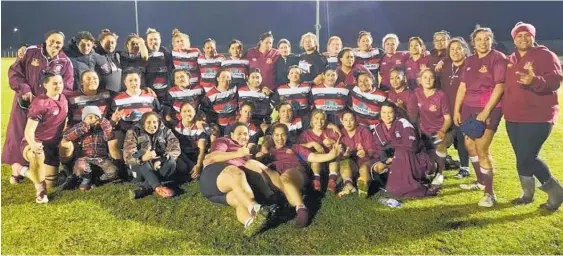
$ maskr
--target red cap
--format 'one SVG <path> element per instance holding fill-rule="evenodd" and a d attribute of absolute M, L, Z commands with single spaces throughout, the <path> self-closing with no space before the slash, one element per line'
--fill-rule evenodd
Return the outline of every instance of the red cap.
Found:
<path fill-rule="evenodd" d="M 535 39 L 536 33 L 536 29 L 533 25 L 526 23 L 522 22 L 518 22 L 512 30 L 511 33 L 513 40 L 519 32 L 525 32 L 523 31 L 530 33 Z"/>

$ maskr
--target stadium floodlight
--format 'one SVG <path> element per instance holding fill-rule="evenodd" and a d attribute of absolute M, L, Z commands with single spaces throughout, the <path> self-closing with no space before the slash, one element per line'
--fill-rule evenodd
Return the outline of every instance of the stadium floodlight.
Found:
<path fill-rule="evenodd" d="M 139 30 L 138 13 L 138 5 L 137 0 L 134 0 L 135 18 L 136 34 L 139 35 Z"/>
<path fill-rule="evenodd" d="M 14 33 L 18 32 L 20 30 L 16 27 L 14 27 L 13 30 Z"/>
<path fill-rule="evenodd" d="M 321 27 L 320 22 L 320 0 L 317 0 L 316 3 L 316 25 L 315 23 L 314 27 L 316 31 L 317 42 L 320 42 L 320 31 Z"/>

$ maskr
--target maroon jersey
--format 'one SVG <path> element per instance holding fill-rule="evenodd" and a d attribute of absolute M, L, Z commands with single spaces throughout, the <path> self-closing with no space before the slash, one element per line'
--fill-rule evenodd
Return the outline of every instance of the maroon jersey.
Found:
<path fill-rule="evenodd" d="M 62 93 L 57 101 L 50 98 L 45 94 L 42 94 L 34 99 L 31 104 L 26 118 L 40 122 L 39 123 L 35 132 L 35 137 L 36 141 L 44 142 L 48 142 L 62 139 L 63 131 L 68 112 L 68 102 L 66 98 Z"/>
<path fill-rule="evenodd" d="M 177 120 L 181 120 L 181 116 L 180 113 L 182 104 L 189 103 L 193 106 L 196 111 L 198 110 L 201 101 L 204 95 L 204 90 L 200 85 L 196 84 L 197 85 L 191 85 L 187 88 L 183 89 L 178 86 L 175 86 L 169 89 L 162 103 L 165 115 L 170 115 L 173 119 Z"/>
<path fill-rule="evenodd" d="M 276 49 L 272 49 L 264 54 L 259 51 L 255 46 L 247 51 L 244 57 L 245 59 L 249 60 L 249 69 L 260 69 L 263 79 L 263 84 L 267 86 L 272 90 L 275 90 L 275 84 L 274 80 L 275 74 L 275 64 L 280 55 L 279 51 Z"/>
<path fill-rule="evenodd" d="M 463 103 L 464 105 L 483 108 L 488 102 L 492 94 L 494 88 L 496 84 L 504 83 L 507 64 L 507 59 L 504 54 L 496 50 L 493 50 L 484 57 L 480 58 L 476 55 L 469 56 L 465 61 L 464 69 L 461 75 L 460 81 L 466 84 L 466 91 Z M 496 107 L 500 107 L 500 103 Z"/>
<path fill-rule="evenodd" d="M 238 143 L 227 137 L 220 137 L 215 140 L 212 144 L 210 148 L 210 152 L 235 152 L 242 147 Z M 241 167 L 245 165 L 246 161 L 250 159 L 249 155 L 241 158 L 237 158 L 226 161 L 226 163 L 234 166 Z"/>
<path fill-rule="evenodd" d="M 323 147 L 325 151 L 325 152 L 329 152 L 331 150 L 324 145 L 323 145 L 323 141 L 326 139 L 331 139 L 335 141 L 335 142 L 339 139 L 339 135 L 332 130 L 330 129 L 324 129 L 320 135 L 316 135 L 313 131 L 312 129 L 306 129 L 299 137 L 297 143 L 300 144 L 305 144 L 311 142 L 316 142 L 323 146 Z"/>
<path fill-rule="evenodd" d="M 418 112 L 417 100 L 415 95 L 413 91 L 408 89 L 409 88 L 405 88 L 400 92 L 398 92 L 393 89 L 389 90 L 388 99 L 393 102 L 401 106 L 406 111 L 399 111 L 400 116 L 407 119 L 412 121 L 416 120 Z"/>
<path fill-rule="evenodd" d="M 503 111 L 506 120 L 510 122 L 555 123 L 559 112 L 558 97 L 558 90 L 563 79 L 560 61 L 558 57 L 544 46 L 538 46 L 531 49 L 522 57 L 517 53 L 513 53 L 509 58 L 509 63 L 506 72 L 506 82 L 504 87 L 503 104 Z M 515 72 L 528 73 L 528 69 L 532 69 L 535 76 L 531 85 L 523 85 L 518 83 L 520 76 Z"/>
<path fill-rule="evenodd" d="M 279 149 L 275 148 L 270 149 L 269 154 L 272 158 L 272 162 L 268 165 L 281 174 L 290 169 L 304 166 L 304 162 L 306 162 L 311 151 L 304 147 L 300 145 L 294 145 L 290 147 L 285 146 L 285 147 Z"/>
<path fill-rule="evenodd" d="M 206 93 L 213 88 L 216 84 L 216 80 L 217 74 L 221 69 L 221 64 L 225 57 L 223 55 L 219 54 L 211 58 L 207 58 L 202 54 L 199 55 L 198 61 L 200 77 L 200 84 L 204 89 Z"/>
<path fill-rule="evenodd" d="M 369 92 L 361 92 L 360 87 L 354 86 L 350 91 L 350 96 L 348 104 L 348 108 L 355 113 L 357 122 L 361 125 L 368 127 L 372 130 L 379 121 L 379 113 L 381 108 L 381 104 L 387 99 L 387 93 L 381 90 L 373 89 Z"/>
<path fill-rule="evenodd" d="M 73 125 L 82 121 L 82 111 L 84 107 L 89 106 L 97 106 L 100 110 L 103 117 L 108 117 L 109 110 L 112 99 L 110 92 L 106 90 L 100 90 L 97 94 L 93 95 L 86 95 L 81 91 L 73 91 L 67 95 L 69 106 L 68 113 L 69 111 L 69 126 Z"/>
<path fill-rule="evenodd" d="M 381 62 L 380 72 L 381 78 L 381 84 L 383 85 L 387 85 L 390 89 L 390 74 L 392 69 L 398 67 L 403 67 L 409 57 L 408 52 L 404 51 L 397 51 L 396 53 L 390 56 L 386 54 L 382 59 Z"/>
<path fill-rule="evenodd" d="M 430 52 L 429 60 L 429 64 L 428 68 L 430 68 L 433 70 L 434 70 L 436 66 L 440 61 L 445 61 L 443 60 L 448 59 L 447 52 L 445 49 L 441 51 L 435 50 L 437 49 L 432 49 Z"/>
<path fill-rule="evenodd" d="M 361 144 L 362 148 L 366 151 L 366 154 L 371 153 L 375 153 L 375 147 L 373 138 L 372 134 L 368 128 L 361 126 L 357 126 L 354 136 L 350 136 L 346 129 L 342 129 L 342 134 L 341 141 L 346 147 L 352 151 L 358 151 L 357 144 Z"/>
<path fill-rule="evenodd" d="M 221 63 L 221 67 L 231 72 L 232 83 L 237 85 L 242 85 L 246 84 L 246 80 L 249 74 L 249 61 L 245 59 L 233 59 L 230 57 L 228 57 Z"/>
<path fill-rule="evenodd" d="M 369 71 L 364 65 L 360 64 L 354 64 L 351 71 L 348 73 L 344 73 L 341 68 L 342 67 L 338 67 L 337 72 L 337 77 L 338 77 L 336 82 L 337 84 L 342 82 L 347 86 L 351 86 L 356 84 L 356 79 L 355 74 L 360 71 L 362 71 L 369 72 Z M 374 85 L 375 87 L 375 82 Z"/>
<path fill-rule="evenodd" d="M 413 90 L 419 86 L 417 79 L 421 70 L 428 68 L 429 68 L 429 57 L 427 56 L 422 56 L 417 60 L 416 61 L 410 57 L 408 58 L 405 64 L 407 81 L 409 88 Z"/>
<path fill-rule="evenodd" d="M 447 96 L 450 108 L 450 113 L 453 117 L 453 111 L 455 106 L 455 102 L 460 83 L 460 73 L 464 71 L 465 60 L 461 65 L 457 67 L 453 65 L 452 61 L 448 58 L 444 60 L 444 63 L 439 75 L 441 88 L 440 88 Z"/>
<path fill-rule="evenodd" d="M 424 95 L 423 89 L 424 88 L 420 87 L 415 90 L 415 94 L 417 99 L 418 105 L 418 110 L 420 118 L 420 128 L 423 133 L 427 135 L 432 135 L 442 128 L 444 121 L 444 115 L 450 115 L 450 110 L 448 100 L 446 95 L 440 89 L 436 89 L 433 95 L 429 96 Z"/>
<path fill-rule="evenodd" d="M 199 71 L 198 58 L 200 55 L 200 50 L 196 48 L 192 48 L 184 51 L 172 51 L 172 57 L 175 70 L 176 69 L 183 69 L 188 71 L 190 78 L 190 84 L 197 84 L 199 81 Z"/>
<path fill-rule="evenodd" d="M 237 91 L 236 86 L 230 86 L 232 87 L 223 92 L 219 91 L 216 87 L 214 87 L 206 93 L 202 103 L 206 112 L 208 118 L 208 122 L 213 122 L 218 124 L 221 126 L 226 126 L 236 118 L 236 111 L 238 110 Z"/>

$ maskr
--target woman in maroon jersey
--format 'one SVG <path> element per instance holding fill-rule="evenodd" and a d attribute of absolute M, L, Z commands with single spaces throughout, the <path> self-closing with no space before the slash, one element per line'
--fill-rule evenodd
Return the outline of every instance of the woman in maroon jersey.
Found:
<path fill-rule="evenodd" d="M 260 69 L 262 73 L 264 85 L 268 87 L 272 90 L 276 89 L 274 80 L 275 74 L 275 64 L 280 55 L 279 51 L 273 48 L 274 39 L 271 31 L 263 34 L 259 37 L 259 41 L 256 47 L 249 49 L 243 57 L 249 61 L 249 69 Z"/>
<path fill-rule="evenodd" d="M 389 92 L 388 99 L 393 102 L 398 106 L 398 112 L 397 114 L 401 117 L 406 118 L 412 123 L 417 123 L 418 113 L 418 109 L 416 97 L 413 91 L 408 88 L 407 83 L 406 75 L 404 70 L 400 67 L 396 67 L 391 70 L 390 75 L 390 86 L 391 88 Z"/>
<path fill-rule="evenodd" d="M 405 64 L 407 78 L 409 89 L 413 90 L 419 86 L 419 82 L 417 81 L 420 71 L 429 67 L 429 57 L 427 53 L 425 45 L 423 41 L 420 37 L 411 37 L 409 40 L 409 57 Z"/>
<path fill-rule="evenodd" d="M 353 169 L 359 170 L 359 177 L 357 181 L 358 190 L 357 190 L 360 196 L 367 196 L 369 183 L 371 182 L 370 167 L 374 154 L 376 153 L 372 134 L 368 128 L 358 125 L 354 113 L 349 110 L 345 110 L 342 115 L 342 132 L 341 143 L 345 146 L 345 150 L 343 154 L 343 158 L 340 162 L 340 173 L 344 182 L 344 186 L 338 195 L 342 197 L 355 192 L 356 188 L 354 187 L 352 179 L 353 175 Z"/>
<path fill-rule="evenodd" d="M 440 186 L 443 182 L 444 178 L 442 173 L 445 168 L 447 148 L 451 145 L 452 141 L 451 135 L 447 133 L 452 123 L 452 119 L 450 112 L 447 96 L 440 90 L 435 87 L 435 73 L 430 69 L 423 69 L 420 74 L 419 80 L 421 87 L 415 89 L 415 95 L 418 103 L 419 125 L 423 138 L 426 142 L 428 151 L 431 152 L 430 155 L 437 164 L 437 170 L 431 185 Z"/>
<path fill-rule="evenodd" d="M 327 117 L 324 111 L 317 109 L 312 112 L 311 116 L 310 129 L 304 131 L 300 136 L 297 143 L 307 148 L 313 152 L 320 153 L 328 152 L 335 144 L 337 144 L 340 138 L 340 134 L 336 133 L 334 130 L 327 128 Z M 338 161 L 327 161 L 329 168 L 329 179 L 327 189 L 331 192 L 336 193 L 336 183 L 338 176 Z M 313 185 L 315 190 L 321 191 L 320 175 L 322 163 L 314 162 L 310 163 L 314 176 Z"/>
<path fill-rule="evenodd" d="M 20 148 L 24 158 L 30 164 L 29 170 L 21 174 L 29 178 L 33 183 L 36 189 L 36 203 L 47 203 L 49 200 L 47 196 L 47 189 L 50 189 L 54 183 L 56 171 L 59 164 L 58 147 L 61 140 L 68 112 L 68 103 L 65 96 L 62 94 L 64 86 L 63 79 L 60 75 L 52 73 L 44 73 L 41 83 L 46 93 L 40 95 L 34 99 L 27 114 L 28 118 L 24 132 L 24 138 L 21 142 Z"/>
<path fill-rule="evenodd" d="M 370 72 L 366 67 L 361 64 L 355 63 L 355 58 L 353 50 L 350 48 L 343 48 L 338 54 L 338 62 L 337 75 L 338 77 L 337 84 L 343 82 L 346 86 L 350 86 L 356 84 L 356 73 L 360 71 Z"/>
<path fill-rule="evenodd" d="M 469 47 L 463 38 L 459 37 L 454 37 L 451 40 L 446 49 L 448 57 L 439 63 L 436 68 L 440 73 L 440 88 L 446 95 L 448 99 L 451 113 L 450 114 L 453 118 L 456 97 L 460 82 L 460 74 L 464 68 L 465 60 L 470 53 Z M 467 150 L 465 146 L 465 137 L 457 125 L 454 124 L 449 132 L 452 136 L 454 145 L 458 153 L 460 160 L 460 168 L 459 172 L 455 177 L 459 179 L 469 176 L 469 158 Z M 478 166 L 478 159 L 471 157 L 472 163 L 477 164 L 474 169 L 479 173 Z M 481 185 L 480 175 L 477 175 L 478 181 Z"/>
<path fill-rule="evenodd" d="M 295 207 L 297 214 L 296 227 L 304 227 L 308 225 L 309 216 L 308 211 L 303 201 L 302 192 L 308 181 L 308 175 L 305 166 L 304 160 L 310 163 L 322 163 L 330 161 L 336 158 L 339 154 L 339 147 L 335 144 L 327 153 L 314 153 L 302 146 L 297 144 L 291 145 L 288 140 L 288 126 L 278 123 L 272 127 L 273 135 L 273 144 L 267 149 L 267 153 L 262 156 L 266 163 L 277 172 L 267 172 L 274 186 L 282 191 L 291 206 Z"/>
<path fill-rule="evenodd" d="M 390 83 L 390 74 L 393 69 L 397 67 L 404 67 L 406 62 L 409 57 L 408 52 L 404 51 L 397 51 L 399 44 L 400 44 L 398 36 L 395 34 L 388 34 L 383 37 L 382 43 L 384 47 L 385 53 L 381 61 L 380 73 L 381 77 L 381 86 L 384 87 L 391 88 Z"/>
<path fill-rule="evenodd" d="M 480 173 L 484 186 L 478 183 L 470 185 L 463 184 L 462 189 L 481 190 L 486 190 L 478 206 L 487 207 L 495 206 L 496 200 L 493 188 L 493 175 L 494 171 L 490 151 L 491 142 L 500 122 L 502 115 L 501 107 L 499 103 L 504 90 L 504 85 L 507 62 L 506 56 L 502 53 L 491 48 L 494 40 L 494 34 L 490 28 L 477 26 L 471 35 L 472 44 L 475 50 L 476 54 L 467 58 L 460 79 L 460 85 L 457 93 L 454 111 L 454 123 L 458 126 L 471 119 L 474 119 L 485 124 L 486 128 L 482 136 L 475 138 L 470 138 L 466 135 L 466 146 L 470 156 L 477 157 L 479 162 L 479 167 Z"/>
<path fill-rule="evenodd" d="M 249 139 L 249 131 L 245 124 L 238 122 L 234 127 L 229 137 L 222 137 L 215 140 L 212 144 L 210 149 L 210 153 L 206 155 L 203 163 L 204 167 L 199 181 L 201 194 L 212 202 L 230 206 L 236 209 L 236 213 L 238 221 L 245 225 L 245 229 L 243 233 L 247 236 L 252 236 L 258 233 L 265 225 L 270 215 L 269 209 L 258 204 L 254 198 L 254 194 L 246 178 L 245 171 L 249 164 L 250 152 L 246 146 Z"/>
<path fill-rule="evenodd" d="M 552 211 L 557 210 L 563 202 L 563 189 L 557 180 L 551 173 L 548 167 L 538 156 L 542 146 L 550 134 L 559 111 L 558 100 L 558 90 L 563 79 L 561 64 L 558 57 L 544 46 L 535 44 L 536 28 L 530 24 L 520 22 L 515 25 L 511 32 L 516 47 L 516 51 L 509 57 L 509 63 L 506 74 L 506 84 L 503 99 L 503 110 L 505 115 L 507 132 L 516 156 L 518 173 L 520 177 L 523 193 L 519 198 L 512 202 L 516 204 L 527 204 L 533 201 L 535 186 L 535 177 L 543 185 L 539 188 L 548 194 L 547 202 L 541 205 L 541 208 Z"/>

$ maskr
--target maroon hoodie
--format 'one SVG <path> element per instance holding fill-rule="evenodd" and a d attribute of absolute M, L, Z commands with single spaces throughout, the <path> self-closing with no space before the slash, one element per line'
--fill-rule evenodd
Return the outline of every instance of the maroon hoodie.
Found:
<path fill-rule="evenodd" d="M 522 58 L 518 52 L 516 52 L 509 56 L 509 63 L 506 70 L 504 94 L 502 103 L 505 119 L 510 122 L 537 123 L 555 123 L 559 111 L 558 100 L 558 90 L 563 79 L 562 71 L 559 57 L 544 46 L 532 47 Z M 515 72 L 526 73 L 530 72 L 526 68 L 531 66 L 535 77 L 530 85 L 523 85 L 518 83 L 520 76 Z"/>

